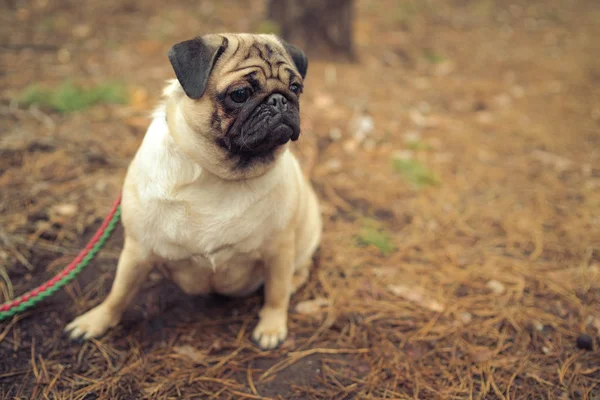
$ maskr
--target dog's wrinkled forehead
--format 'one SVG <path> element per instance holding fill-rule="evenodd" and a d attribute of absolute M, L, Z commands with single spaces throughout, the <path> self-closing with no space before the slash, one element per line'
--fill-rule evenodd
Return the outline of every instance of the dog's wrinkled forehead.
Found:
<path fill-rule="evenodd" d="M 175 44 L 169 51 L 169 58 L 177 77 L 187 96 L 193 99 L 199 99 L 211 85 L 218 91 L 222 90 L 237 79 L 248 74 L 255 74 L 257 79 L 266 80 L 275 79 L 287 83 L 294 77 L 305 78 L 308 66 L 308 59 L 302 50 L 274 35 L 254 34 L 212 34 Z"/>
<path fill-rule="evenodd" d="M 301 74 L 285 47 L 274 36 L 246 35 L 227 37 L 228 46 L 217 62 L 213 71 L 216 77 L 214 81 L 217 91 L 225 90 L 232 82 L 243 76 L 253 74 L 256 79 L 263 81 L 275 79 L 287 84 L 293 76 L 299 77 Z"/>

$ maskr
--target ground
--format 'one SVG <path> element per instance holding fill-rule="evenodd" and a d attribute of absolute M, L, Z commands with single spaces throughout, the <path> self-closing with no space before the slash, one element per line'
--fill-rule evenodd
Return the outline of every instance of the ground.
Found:
<path fill-rule="evenodd" d="M 600 357 L 597 350 L 600 325 L 600 57 L 600 8 L 593 0 L 427 1 L 358 0 L 356 18 L 357 63 L 311 60 L 302 103 L 302 137 L 293 147 L 316 188 L 322 206 L 326 230 L 308 284 L 292 298 L 289 337 L 279 350 L 260 352 L 250 340 L 261 302 L 260 294 L 241 300 L 187 297 L 157 273 L 152 275 L 122 324 L 102 338 L 85 344 L 70 344 L 61 331 L 72 318 L 102 301 L 111 285 L 123 236 L 120 227 L 90 266 L 67 287 L 31 311 L 0 323 L 0 397 L 6 399 L 53 399 L 214 398 L 218 399 L 549 398 L 589 399 L 600 397 Z M 164 81 L 173 75 L 165 53 L 174 42 L 212 31 L 264 31 L 264 1 L 28 1 L 4 1 L 0 15 L 0 303 L 49 279 L 70 261 L 98 227 L 118 193 L 127 166 L 141 140 Z M 583 333 L 592 337 L 593 350 L 579 349 L 576 340 Z M 80 93 L 66 81 L 87 87 Z"/>

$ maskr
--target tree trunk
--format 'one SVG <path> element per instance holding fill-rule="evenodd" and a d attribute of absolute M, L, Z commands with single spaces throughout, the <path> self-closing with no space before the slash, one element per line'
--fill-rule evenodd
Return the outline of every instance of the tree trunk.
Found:
<path fill-rule="evenodd" d="M 268 0 L 268 18 L 279 26 L 279 35 L 287 41 L 302 48 L 310 57 L 328 59 L 338 59 L 355 60 L 353 36 L 354 0 Z"/>

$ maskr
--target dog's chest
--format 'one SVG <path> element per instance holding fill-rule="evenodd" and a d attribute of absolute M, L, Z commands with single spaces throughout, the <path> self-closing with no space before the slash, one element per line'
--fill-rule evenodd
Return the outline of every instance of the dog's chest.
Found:
<path fill-rule="evenodd" d="M 191 258 L 214 268 L 226 263 L 232 259 L 256 259 L 260 257 L 261 248 L 283 222 L 285 211 L 272 200 L 273 196 L 258 196 L 240 190 L 231 191 L 220 188 L 188 188 L 178 193 L 175 199 L 167 201 L 155 199 L 147 199 L 142 209 L 147 210 L 148 217 L 140 228 L 144 233 L 144 240 L 158 256 L 172 260 Z"/>

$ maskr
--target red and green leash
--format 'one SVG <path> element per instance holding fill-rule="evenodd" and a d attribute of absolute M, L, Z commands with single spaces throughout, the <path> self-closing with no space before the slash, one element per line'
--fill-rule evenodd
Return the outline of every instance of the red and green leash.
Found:
<path fill-rule="evenodd" d="M 7 319 L 23 312 L 35 306 L 36 304 L 52 295 L 74 279 L 89 263 L 95 256 L 103 246 L 120 220 L 121 210 L 120 206 L 121 200 L 120 194 L 102 224 L 83 250 L 79 254 L 74 260 L 52 279 L 21 296 L 13 300 L 4 303 L 0 305 L 0 321 Z"/>

